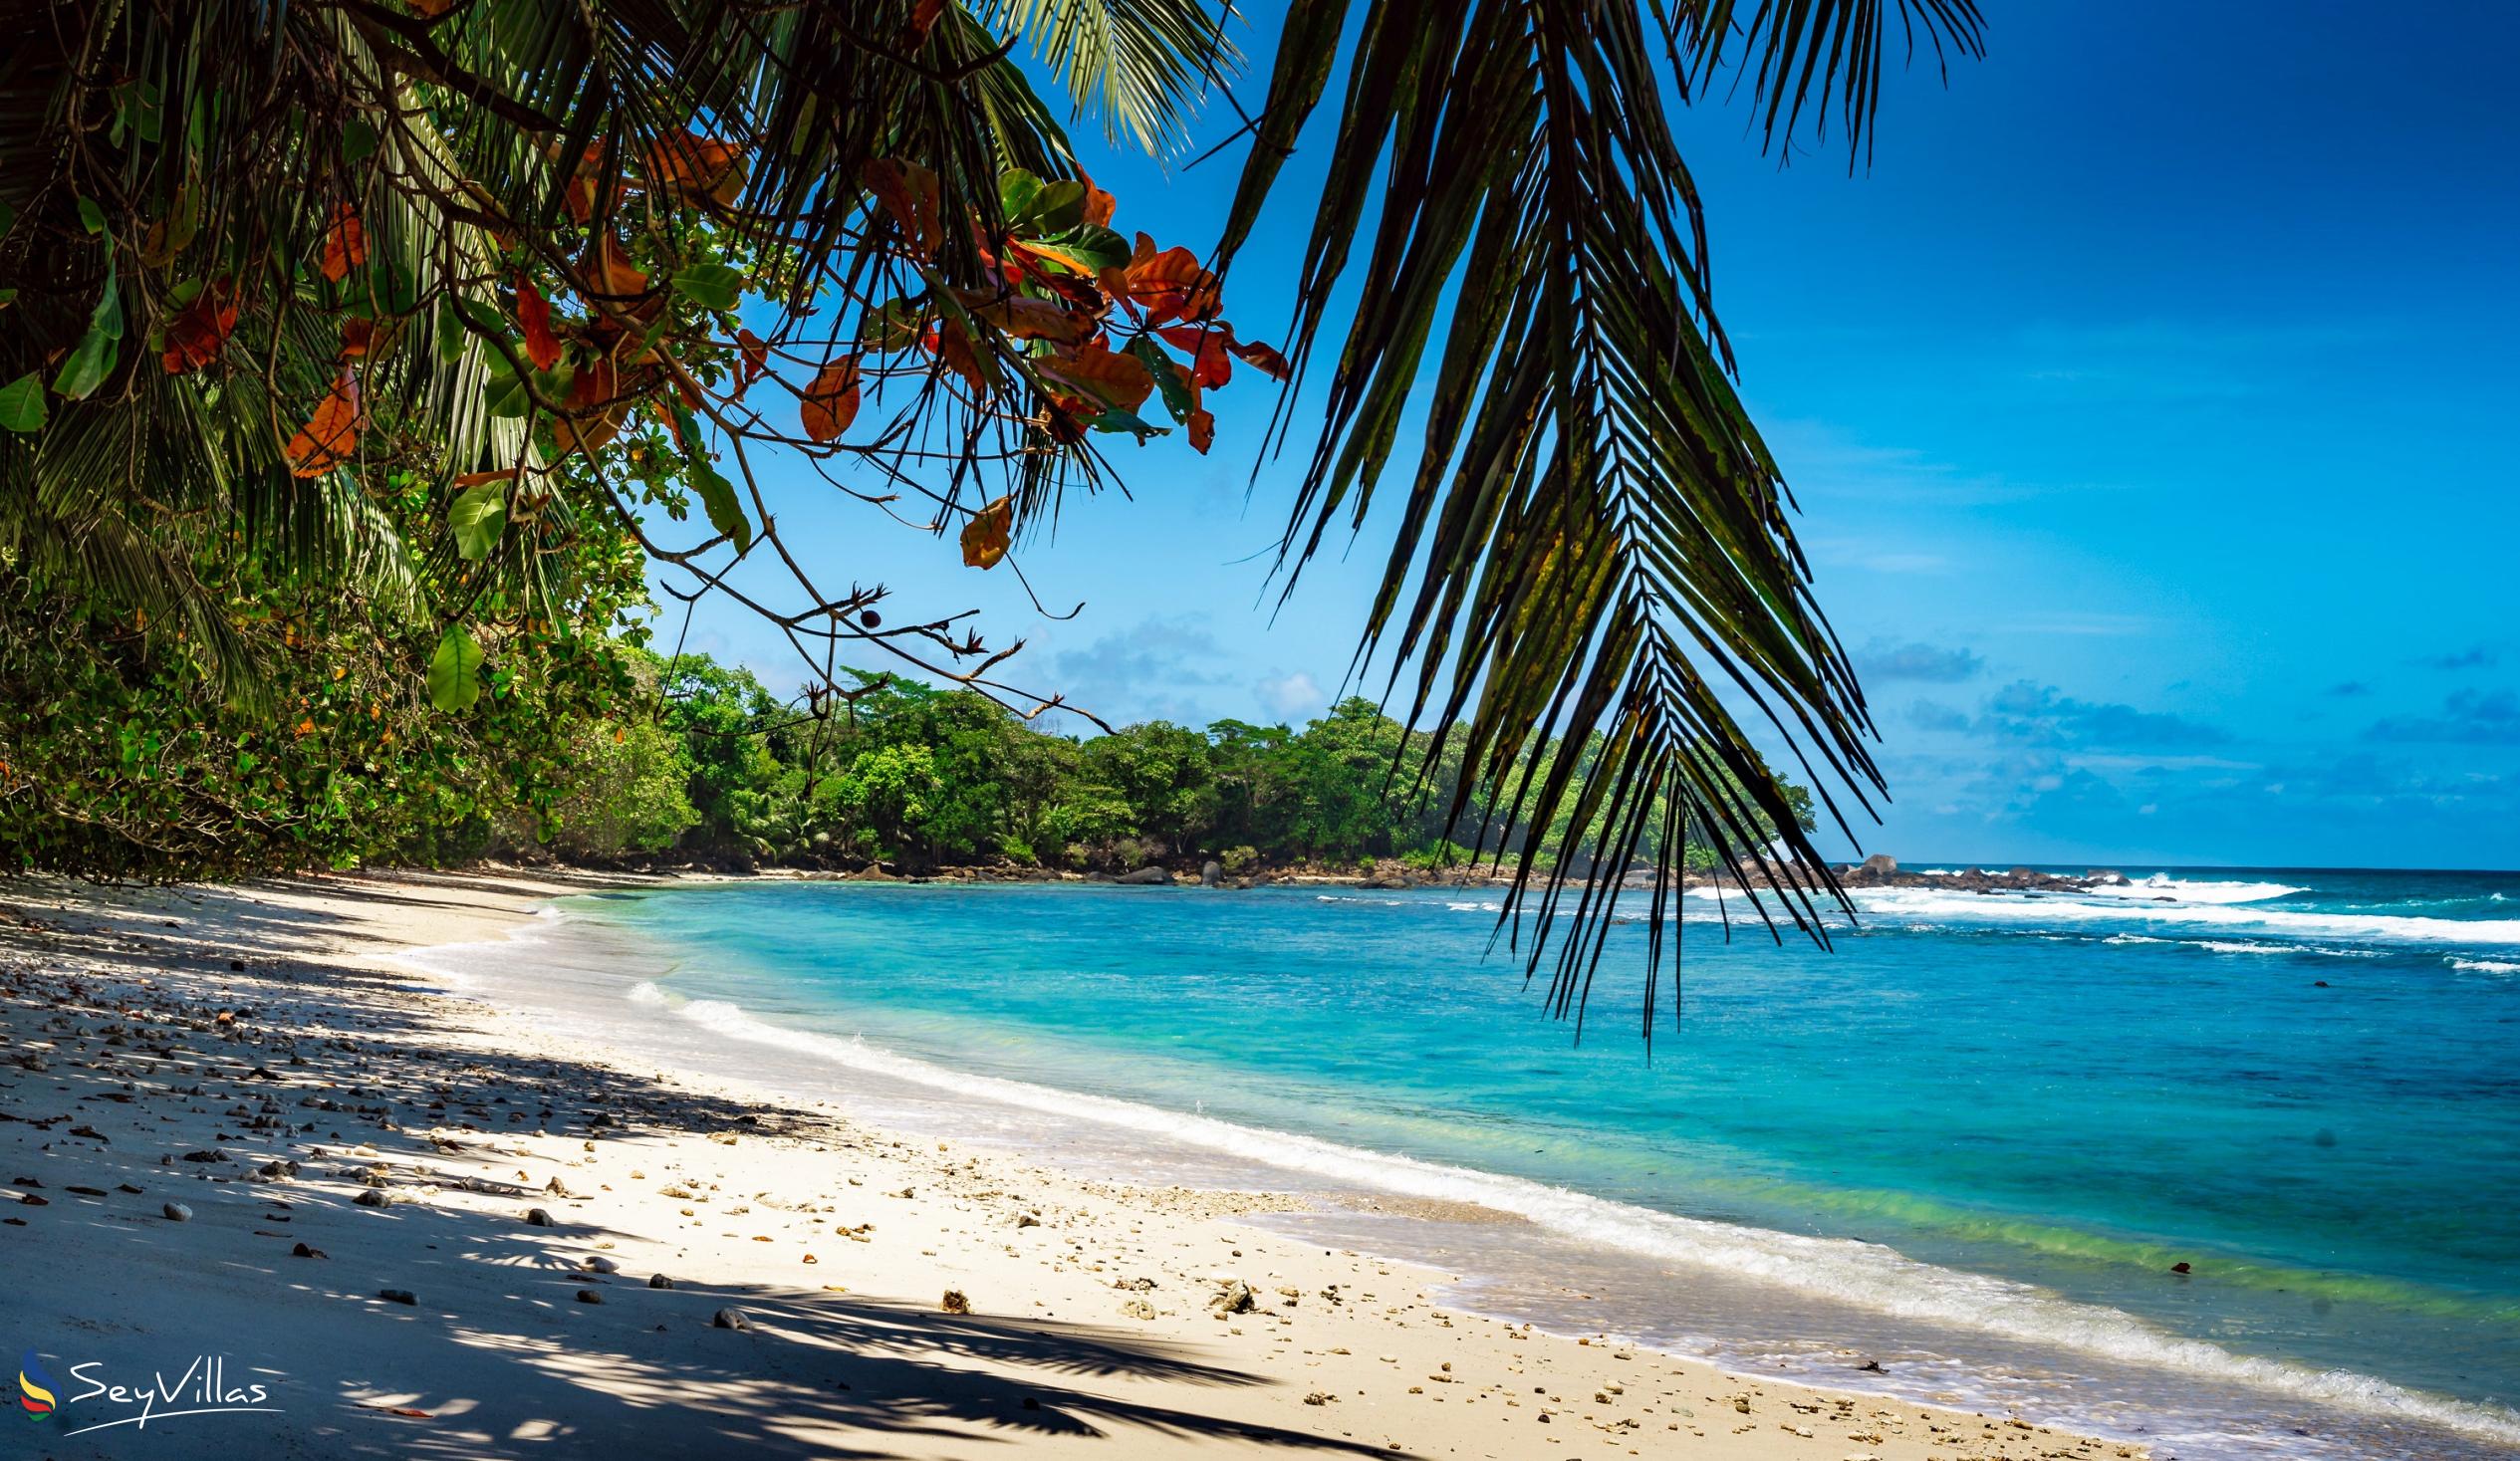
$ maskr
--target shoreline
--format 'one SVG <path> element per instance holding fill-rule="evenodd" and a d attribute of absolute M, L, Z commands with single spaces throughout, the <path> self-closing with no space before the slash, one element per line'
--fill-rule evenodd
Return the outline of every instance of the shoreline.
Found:
<path fill-rule="evenodd" d="M 26 880 L 0 886 L 7 1028 L 0 1064 L 0 1145 L 27 1186 L 1 1235 L 33 1346 L 71 1400 L 83 1380 L 220 1353 L 229 1375 L 264 1374 L 284 1415 L 187 1418 L 192 1437 L 493 1454 L 657 1453 L 742 1441 L 788 1454 L 985 1455 L 1004 1448 L 1119 1456 L 1280 1449 L 1423 1455 L 1662 1454 L 1756 1458 L 2142 1456 L 2143 1448 L 2075 1437 L 2015 1421 L 1722 1374 L 1701 1362 L 1469 1316 L 1431 1296 L 1445 1274 L 1307 1244 L 1235 1218 L 1269 1208 L 1269 1194 L 1096 1183 L 988 1150 L 900 1138 L 832 1109 L 719 1081 L 636 1072 L 613 1051 L 463 999 L 411 990 L 404 953 L 501 937 L 554 895 L 696 879 L 499 871 L 356 876 L 131 893 Z"/>

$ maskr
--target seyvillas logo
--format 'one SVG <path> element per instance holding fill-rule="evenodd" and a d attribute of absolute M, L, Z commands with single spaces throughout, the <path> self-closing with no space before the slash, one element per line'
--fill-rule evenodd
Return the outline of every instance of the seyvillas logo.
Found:
<path fill-rule="evenodd" d="M 18 1380 L 21 1406 L 30 1419 L 41 1420 L 52 1414 L 56 1407 L 56 1395 L 51 1386 L 51 1379 L 39 1362 L 34 1352 L 30 1350 L 23 1354 L 19 1366 Z"/>
<path fill-rule="evenodd" d="M 64 1395 L 31 1349 L 22 1356 L 19 1367 L 20 1406 L 31 1418 L 39 1420 L 58 1413 L 71 1425 L 63 1437 L 122 1426 L 144 1430 L 150 1425 L 190 1417 L 280 1412 L 281 1407 L 269 1405 L 269 1387 L 259 1382 L 232 1383 L 225 1356 L 197 1356 L 171 1378 L 162 1370 L 152 1372 L 146 1385 L 117 1382 L 105 1376 L 103 1361 L 86 1361 L 66 1366 L 74 1390 Z"/>

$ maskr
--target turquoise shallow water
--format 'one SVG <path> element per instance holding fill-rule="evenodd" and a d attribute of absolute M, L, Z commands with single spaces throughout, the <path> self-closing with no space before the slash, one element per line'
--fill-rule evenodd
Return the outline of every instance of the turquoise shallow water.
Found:
<path fill-rule="evenodd" d="M 2176 873 L 2115 895 L 1998 898 L 1905 889 L 1859 894 L 1866 918 L 1828 953 L 1720 924 L 1700 899 L 1684 934 L 1685 1023 L 1657 1029 L 1649 1059 L 1636 1032 L 1641 926 L 1617 928 L 1584 1038 L 1542 1017 L 1510 954 L 1487 951 L 1495 904 L 1479 892 L 740 884 L 581 902 L 589 926 L 635 939 L 652 961 L 631 996 L 740 1068 L 747 1045 L 1061 1121 L 1032 1140 L 1221 1151 L 1268 1166 L 1283 1179 L 1479 1198 L 1532 1216 L 1546 1251 L 1482 1254 L 1464 1234 L 1397 1234 L 1471 1279 L 1474 1298 L 1570 1328 L 1606 1328 L 1728 1360 L 1812 1369 L 1825 1352 L 1898 1355 L 1907 1391 L 2005 1403 L 2153 1438 L 2175 1455 L 2499 1455 L 2520 1450 L 2520 875 L 2222 870 Z"/>

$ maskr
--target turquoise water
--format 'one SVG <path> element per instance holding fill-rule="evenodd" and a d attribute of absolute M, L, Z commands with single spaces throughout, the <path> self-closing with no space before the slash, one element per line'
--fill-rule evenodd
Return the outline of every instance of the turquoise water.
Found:
<path fill-rule="evenodd" d="M 581 904 L 658 955 L 638 999 L 727 1048 L 761 1043 L 1066 1121 L 1053 1146 L 1098 1123 L 1146 1142 L 1244 1154 L 1286 1178 L 1474 1198 L 1524 1212 L 1609 1307 L 1546 1315 L 1745 1362 L 1753 1353 L 1809 1368 L 1832 1343 L 1902 1355 L 1915 1387 L 2149 1433 L 2177 1455 L 2339 1455 L 2506 1454 L 2520 1439 L 2520 875 L 2217 869 L 2107 894 L 2002 898 L 1902 889 L 1859 893 L 1866 920 L 1830 953 L 1721 925 L 1698 898 L 1682 939 L 1686 1021 L 1638 1040 L 1641 925 L 1616 928 L 1584 1038 L 1542 1017 L 1510 954 L 1487 951 L 1495 903 L 1479 891 L 1251 890 L 736 884 Z M 1455 1234 L 1425 1238 L 1504 1307 L 1544 1308 L 1554 1280 L 1500 1252 L 1488 1265 Z M 1762 1328 L 1798 1330 L 1801 1350 L 1760 1349 Z"/>

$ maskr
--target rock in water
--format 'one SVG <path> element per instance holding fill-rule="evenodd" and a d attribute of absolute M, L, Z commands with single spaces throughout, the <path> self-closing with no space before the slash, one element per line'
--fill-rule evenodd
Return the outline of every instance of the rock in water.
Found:
<path fill-rule="evenodd" d="M 1203 863 L 1200 874 L 1201 886 L 1214 887 L 1220 884 L 1223 874 L 1223 868 L 1219 862 L 1211 859 Z"/>
<path fill-rule="evenodd" d="M 190 1221 L 194 1215 L 192 1209 L 185 1204 L 174 1202 L 166 1202 L 161 1209 L 163 1215 L 168 1221 L 179 1222 Z"/>
<path fill-rule="evenodd" d="M 1174 880 L 1170 872 L 1159 866 L 1145 866 L 1116 878 L 1115 882 L 1121 885 L 1170 885 Z"/>
<path fill-rule="evenodd" d="M 1867 857 L 1861 865 L 1863 870 L 1878 875 L 1895 873 L 1899 868 L 1895 857 L 1887 853 L 1876 853 Z"/>

